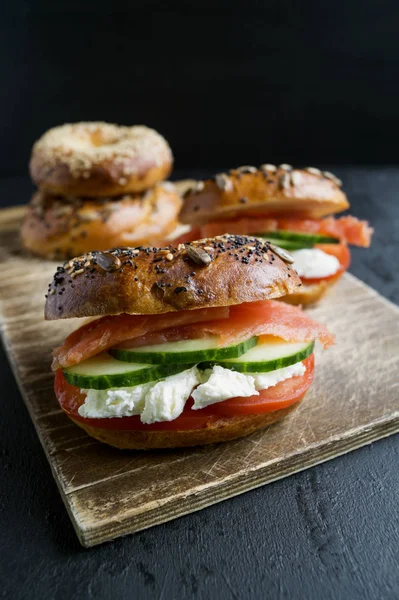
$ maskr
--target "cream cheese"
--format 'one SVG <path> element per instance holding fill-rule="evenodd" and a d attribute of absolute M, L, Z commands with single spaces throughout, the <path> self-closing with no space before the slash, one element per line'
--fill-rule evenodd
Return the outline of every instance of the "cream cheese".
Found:
<path fill-rule="evenodd" d="M 294 259 L 294 263 L 293 266 L 300 277 L 304 277 L 310 279 L 327 277 L 335 274 L 340 269 L 340 263 L 336 257 L 328 254 L 317 248 L 310 249 L 303 249 L 294 251 L 290 251 L 290 253 Z"/>
<path fill-rule="evenodd" d="M 240 396 L 247 397 L 260 394 L 255 390 L 255 381 L 253 377 L 215 365 L 212 369 L 205 370 L 204 374 L 205 382 L 197 387 L 192 394 L 194 401 L 193 409 L 197 410 L 218 402 L 234 397 Z"/>
<path fill-rule="evenodd" d="M 194 367 L 159 381 L 118 389 L 114 388 L 103 390 L 82 390 L 86 395 L 85 403 L 77 410 L 81 416 L 87 418 L 118 418 L 139 415 L 142 422 L 148 424 L 176 419 L 182 412 L 189 397 L 193 396 L 194 402 L 193 409 L 197 410 L 233 397 L 249 397 L 253 395 L 259 395 L 259 391 L 275 386 L 280 382 L 295 376 L 302 376 L 307 368 L 300 362 L 290 366 L 266 373 L 258 373 L 246 374 L 230 370 L 217 365 L 210 369 L 202 371 Z"/>
<path fill-rule="evenodd" d="M 201 381 L 200 372 L 196 366 L 181 373 L 171 376 L 155 383 L 145 396 L 145 404 L 144 409 L 141 414 L 141 422 L 148 424 L 164 421 L 171 421 L 177 418 L 183 411 L 186 402 L 195 386 Z"/>

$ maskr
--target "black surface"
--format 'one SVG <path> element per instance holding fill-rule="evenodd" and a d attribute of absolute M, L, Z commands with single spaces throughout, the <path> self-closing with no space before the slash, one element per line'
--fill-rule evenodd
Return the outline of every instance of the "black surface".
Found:
<path fill-rule="evenodd" d="M 399 130 L 398 26 L 399 4 L 396 0 L 305 0 L 248 0 L 244 2 L 205 0 L 198 2 L 154 0 L 134 1 L 15 0 L 0 3 L 0 109 L 1 119 L 0 172 L 24 172 L 32 142 L 48 128 L 66 121 L 103 120 L 125 124 L 144 123 L 159 129 L 170 140 L 179 167 L 219 165 L 221 155 L 228 166 L 274 162 L 390 163 L 396 161 Z"/>
<path fill-rule="evenodd" d="M 51 475 L 49 467 L 2 350 L 0 356 L 0 445 L 1 473 L 0 496 L 0 587 L 3 597 L 17 599 L 68 598 L 124 599 L 237 598 L 393 600 L 399 597 L 399 474 L 399 436 L 394 436 L 299 474 L 158 527 L 88 550 L 80 547 Z M 352 203 L 352 214 L 370 219 L 377 230 L 370 250 L 354 250 L 351 271 L 395 302 L 399 303 L 399 280 L 396 269 L 399 231 L 399 169 L 341 169 L 336 170 L 343 179 Z M 0 203 L 5 206 L 10 198 L 21 203 L 30 189 L 28 179 L 0 179 Z"/>

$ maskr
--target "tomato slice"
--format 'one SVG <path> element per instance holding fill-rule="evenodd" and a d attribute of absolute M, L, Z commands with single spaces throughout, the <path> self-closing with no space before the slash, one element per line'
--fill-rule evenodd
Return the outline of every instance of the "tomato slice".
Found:
<path fill-rule="evenodd" d="M 297 376 L 279 383 L 275 386 L 259 392 L 259 395 L 255 395 L 250 397 L 240 397 L 232 398 L 212 406 L 220 415 L 230 416 L 266 413 L 282 409 L 287 407 L 301 399 L 312 383 L 314 374 L 314 356 L 313 354 L 303 361 L 306 371 L 303 376 Z"/>
<path fill-rule="evenodd" d="M 200 239 L 202 237 L 200 228 L 198 228 L 192 227 L 189 231 L 181 235 L 174 239 L 165 241 L 164 245 L 166 246 L 169 244 L 173 244 L 171 245 L 176 246 L 181 243 L 185 243 Z"/>
<path fill-rule="evenodd" d="M 337 272 L 329 276 L 320 278 L 309 278 L 301 277 L 302 282 L 308 285 L 316 284 L 322 281 L 327 281 L 337 279 L 348 269 L 351 260 L 350 251 L 347 245 L 343 243 L 339 244 L 317 244 L 315 247 L 321 250 L 327 254 L 335 256 L 340 262 L 340 266 Z"/>
<path fill-rule="evenodd" d="M 57 370 L 55 378 L 55 393 L 62 410 L 72 418 L 89 426 L 103 429 L 152 431 L 173 430 L 194 430 L 206 427 L 222 418 L 248 414 L 259 414 L 283 409 L 298 401 L 305 393 L 313 381 L 314 363 L 314 356 L 312 355 L 304 361 L 306 372 L 302 377 L 296 377 L 282 382 L 271 388 L 260 392 L 259 396 L 254 396 L 247 398 L 233 398 L 196 411 L 191 409 L 193 402 L 191 398 L 187 402 L 183 413 L 174 421 L 156 423 L 148 425 L 142 423 L 139 416 L 116 418 L 84 418 L 78 412 L 78 408 L 84 403 L 85 395 L 76 387 L 67 382 L 61 369 Z"/>

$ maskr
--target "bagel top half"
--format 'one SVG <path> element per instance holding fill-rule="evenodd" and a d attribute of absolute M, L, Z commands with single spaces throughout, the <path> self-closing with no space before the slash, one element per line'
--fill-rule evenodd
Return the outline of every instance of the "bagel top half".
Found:
<path fill-rule="evenodd" d="M 167 141 L 156 130 L 143 126 L 123 126 L 102 122 L 80 122 L 54 127 L 46 132 L 33 145 L 30 163 L 30 171 L 32 179 L 39 189 L 50 194 L 61 195 L 103 197 L 133 192 L 141 192 L 151 187 L 161 180 L 166 179 L 172 170 L 173 156 Z"/>
<path fill-rule="evenodd" d="M 182 223 L 193 225 L 200 225 L 214 220 L 229 219 L 238 217 L 265 216 L 297 216 L 301 218 L 318 218 L 348 209 L 349 205 L 347 198 L 340 188 L 342 182 L 331 173 L 323 172 L 316 168 L 296 169 L 287 164 L 278 165 L 264 164 L 259 167 L 245 166 L 230 170 L 228 173 L 220 173 L 208 180 L 197 182 L 183 194 L 184 202 L 179 218 Z"/>
<path fill-rule="evenodd" d="M 74 317 L 92 317 L 124 313 L 133 314 L 157 314 L 190 309 L 224 306 L 275 298 L 297 291 L 301 285 L 300 279 L 292 267 L 289 255 L 284 251 L 257 238 L 231 235 L 224 235 L 180 245 L 176 248 L 159 248 L 145 247 L 112 249 L 106 252 L 92 252 L 66 262 L 58 268 L 49 287 L 45 309 L 45 318 L 49 320 Z"/>

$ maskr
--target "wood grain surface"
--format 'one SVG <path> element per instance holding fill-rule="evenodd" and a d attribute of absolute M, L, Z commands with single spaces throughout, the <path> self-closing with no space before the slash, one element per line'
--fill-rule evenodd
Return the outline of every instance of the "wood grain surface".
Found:
<path fill-rule="evenodd" d="M 67 419 L 59 409 L 52 391 L 53 376 L 50 370 L 50 351 L 78 324 L 77 320 L 47 322 L 43 320 L 44 293 L 57 264 L 25 256 L 20 248 L 18 233 L 22 212 L 21 208 L 0 211 L 0 314 L 3 340 L 22 394 L 51 466 L 55 478 L 81 543 L 89 546 L 169 520 L 327 460 L 399 430 L 399 408 L 397 374 L 399 366 L 399 309 L 348 273 L 321 306 L 310 311 L 314 318 L 326 322 L 337 337 L 337 345 L 325 352 L 318 350 L 315 383 L 299 409 L 285 421 L 247 438 L 230 443 L 188 450 L 153 452 L 120 452 L 97 443 Z"/>

